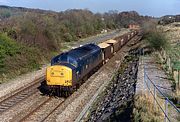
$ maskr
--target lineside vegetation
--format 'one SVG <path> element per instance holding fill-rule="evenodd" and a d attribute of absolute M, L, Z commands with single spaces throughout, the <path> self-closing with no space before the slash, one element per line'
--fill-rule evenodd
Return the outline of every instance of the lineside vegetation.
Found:
<path fill-rule="evenodd" d="M 68 10 L 61 12 L 57 12 L 34 9 L 20 8 L 16 7 L 0 6 L 0 42 L 0 81 L 4 81 L 4 80 L 13 76 L 19 75 L 39 68 L 42 64 L 46 64 L 55 54 L 59 54 L 65 47 L 64 43 L 68 42 L 76 42 L 80 39 L 84 38 L 101 33 L 102 30 L 108 30 L 108 31 L 122 28 L 123 27 L 128 27 L 128 24 L 133 23 L 139 24 L 145 21 L 150 18 L 141 16 L 135 11 L 118 13 L 117 11 L 110 11 L 106 13 L 102 14 L 98 13 L 92 13 L 91 11 L 78 9 Z"/>
<path fill-rule="evenodd" d="M 135 100 L 134 100 L 135 102 L 133 112 L 133 116 L 134 120 L 132 121 L 137 122 L 162 122 L 162 121 L 164 118 L 164 116 L 160 109 L 156 106 L 157 107 L 154 107 L 154 103 L 153 96 L 146 94 L 141 94 L 136 96 L 135 95 Z M 163 105 L 163 102 L 162 103 Z"/>
<path fill-rule="evenodd" d="M 147 43 L 149 47 L 155 51 L 159 51 L 163 49 L 165 50 L 171 47 L 170 46 L 170 45 L 167 38 L 166 37 L 161 31 L 162 30 L 158 30 L 156 27 L 156 23 L 150 22 L 151 23 L 147 23 L 143 25 L 144 38 L 146 45 Z"/>

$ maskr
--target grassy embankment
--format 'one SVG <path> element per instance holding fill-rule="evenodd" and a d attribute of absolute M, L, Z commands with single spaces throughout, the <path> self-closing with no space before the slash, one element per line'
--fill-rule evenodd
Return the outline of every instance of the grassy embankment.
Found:
<path fill-rule="evenodd" d="M 172 79 L 173 83 L 173 87 L 175 91 L 174 95 L 170 97 L 177 106 L 180 106 L 180 86 L 178 86 L 177 79 L 179 78 L 176 78 L 176 80 L 174 80 L 172 72 L 173 67 L 174 68 L 176 69 L 177 68 L 173 66 L 175 62 L 180 62 L 180 39 L 179 41 L 180 37 L 180 23 L 178 22 L 174 22 L 176 23 L 172 23 L 164 26 L 160 25 L 157 28 L 165 35 L 169 42 L 170 48 L 166 49 L 165 50 L 166 53 L 165 56 L 170 59 L 170 68 L 167 62 L 169 60 L 165 60 L 162 62 L 161 63 L 164 69 L 168 74 L 171 79 Z"/>
<path fill-rule="evenodd" d="M 134 120 L 132 121 L 139 122 L 162 122 L 163 120 L 163 114 L 159 107 L 156 104 L 156 107 L 154 107 L 154 103 L 153 96 L 151 94 L 143 93 L 144 94 L 139 94 L 135 96 L 134 103 L 133 115 Z M 152 31 L 148 33 L 144 36 L 144 42 L 149 48 L 150 46 L 150 50 L 156 51 L 160 50 L 165 47 L 167 46 L 166 40 L 164 43 L 165 37 L 160 33 L 156 31 Z M 163 100 L 159 99 L 158 101 L 163 105 Z"/>
<path fill-rule="evenodd" d="M 163 26 L 160 30 L 159 27 L 157 30 L 156 25 L 154 25 L 154 29 L 152 25 L 150 30 L 146 29 L 145 28 L 145 33 L 144 40 L 145 44 L 152 50 L 157 58 L 157 62 L 158 62 L 161 64 L 165 71 L 167 71 L 167 62 L 165 61 L 162 62 L 157 52 L 161 52 L 164 51 L 166 52 L 166 56 L 164 57 L 171 57 L 172 60 L 179 60 L 178 58 L 180 53 L 179 52 L 180 46 L 170 40 L 172 40 L 172 32 L 170 37 L 169 35 L 170 31 L 169 30 L 163 31 Z M 142 94 L 144 95 L 139 95 L 135 97 L 135 104 L 134 115 L 135 121 L 163 121 L 162 111 L 156 108 L 155 110 L 153 106 L 154 105 L 154 101 L 152 97 L 153 96 L 149 96 L 146 94 Z M 172 87 L 174 84 L 174 79 L 172 78 L 172 74 L 168 74 L 168 79 L 172 81 Z M 174 96 L 169 97 L 172 98 L 178 99 L 178 95 L 174 94 Z M 160 103 L 161 104 L 163 105 L 164 103 L 162 99 L 159 99 Z M 169 73 L 169 72 L 170 71 L 166 72 Z M 172 109 L 170 108 L 169 108 L 170 110 Z M 177 119 L 179 118 L 174 118 Z"/>
<path fill-rule="evenodd" d="M 40 51 L 39 52 L 38 48 L 32 47 L 28 47 L 28 49 L 25 45 L 17 43 L 16 41 L 8 37 L 6 34 L 2 33 L 0 35 L 0 73 L 2 76 L 1 82 L 0 83 L 6 79 L 9 75 L 10 73 L 12 77 L 20 74 L 28 72 L 30 70 L 34 69 L 38 69 L 40 66 L 40 62 L 43 60 Z"/>

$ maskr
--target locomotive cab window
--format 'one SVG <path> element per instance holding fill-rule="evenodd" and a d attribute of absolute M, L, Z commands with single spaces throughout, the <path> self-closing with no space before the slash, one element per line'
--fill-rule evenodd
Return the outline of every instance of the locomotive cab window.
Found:
<path fill-rule="evenodd" d="M 59 62 L 67 62 L 67 56 L 60 56 L 59 58 Z"/>
<path fill-rule="evenodd" d="M 78 65 L 77 61 L 71 57 L 66 55 L 62 55 L 58 56 L 52 59 L 51 64 L 52 65 L 58 64 L 61 63 L 69 63 L 74 66 L 77 67 Z"/>

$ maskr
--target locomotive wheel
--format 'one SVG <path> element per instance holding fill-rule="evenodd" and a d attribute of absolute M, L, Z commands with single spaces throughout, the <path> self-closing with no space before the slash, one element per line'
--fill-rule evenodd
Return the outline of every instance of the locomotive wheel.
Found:
<path fill-rule="evenodd" d="M 79 89 L 80 85 L 81 84 L 77 83 L 76 86 L 75 90 L 77 91 Z"/>
<path fill-rule="evenodd" d="M 70 87 L 69 90 L 70 94 L 71 94 L 75 91 L 73 87 Z"/>
<path fill-rule="evenodd" d="M 58 87 L 57 90 L 57 96 L 60 97 L 61 95 L 61 87 Z"/>

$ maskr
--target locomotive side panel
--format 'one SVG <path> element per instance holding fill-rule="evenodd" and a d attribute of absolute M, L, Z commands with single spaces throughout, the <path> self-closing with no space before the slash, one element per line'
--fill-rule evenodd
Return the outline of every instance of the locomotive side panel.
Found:
<path fill-rule="evenodd" d="M 102 54 L 100 49 L 99 51 L 98 51 L 95 53 L 93 53 L 87 57 L 82 60 L 81 59 L 81 64 L 82 70 L 80 75 L 80 79 L 78 80 L 81 80 L 83 78 L 96 67 L 102 63 Z"/>

